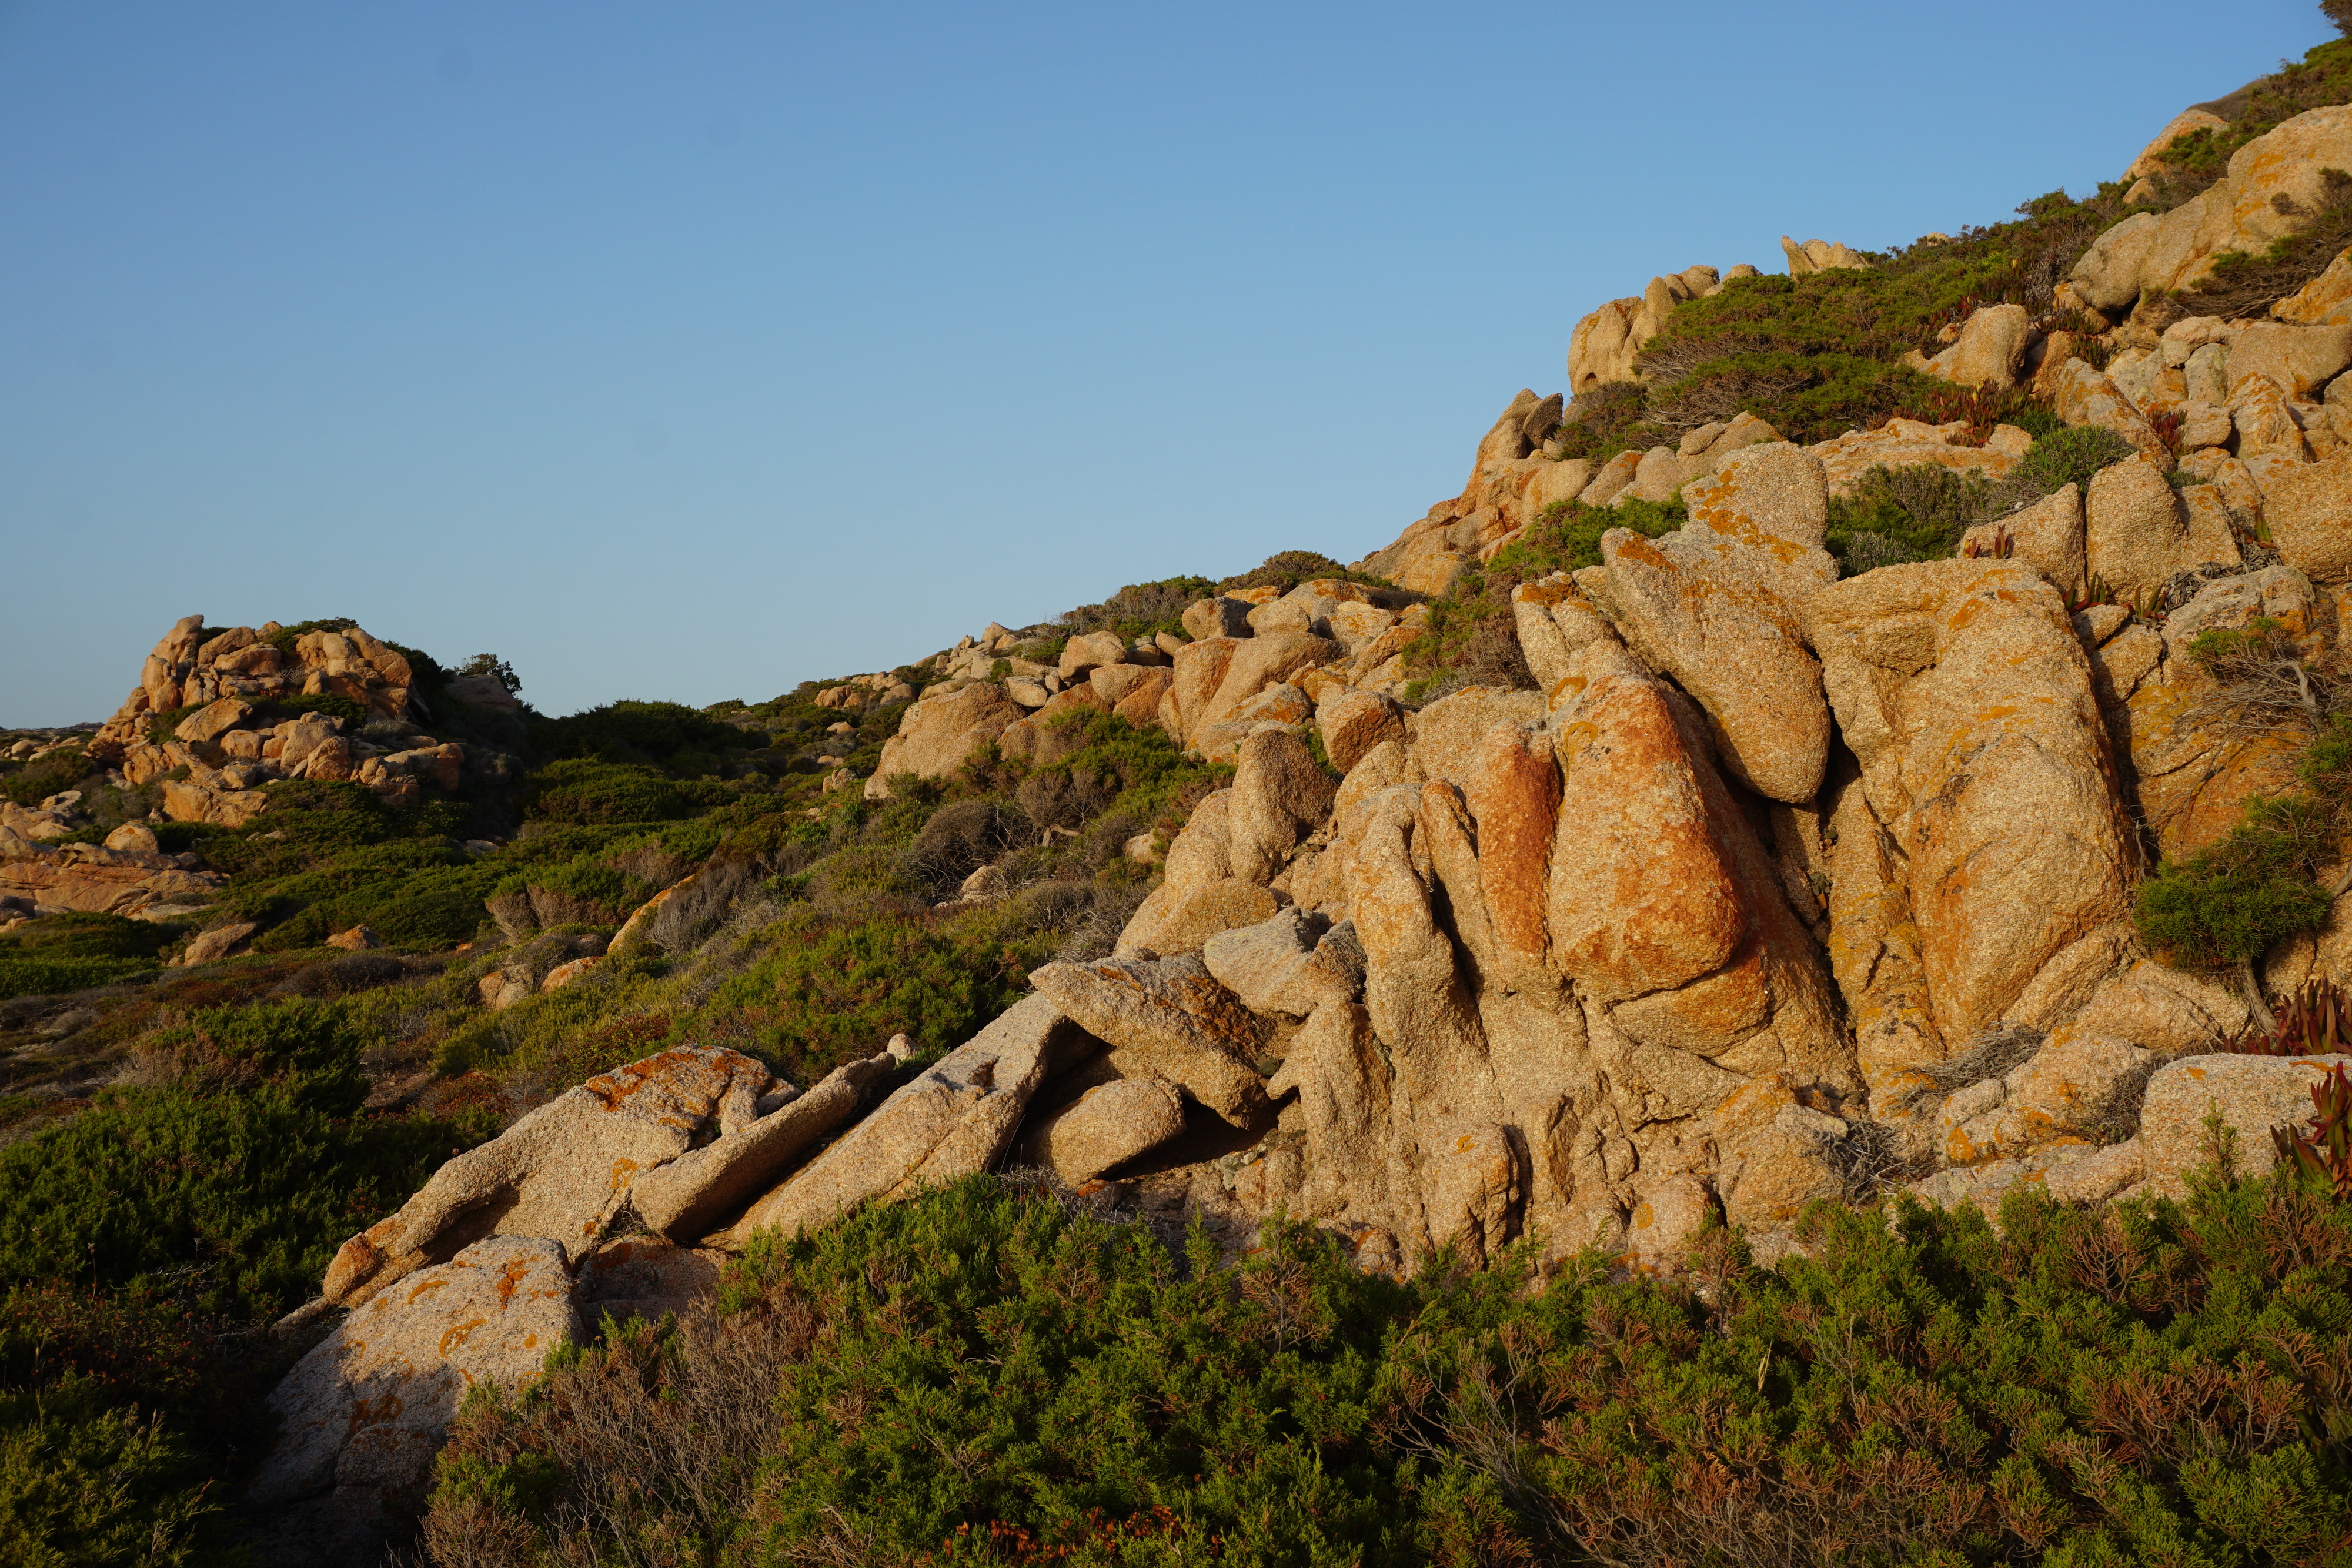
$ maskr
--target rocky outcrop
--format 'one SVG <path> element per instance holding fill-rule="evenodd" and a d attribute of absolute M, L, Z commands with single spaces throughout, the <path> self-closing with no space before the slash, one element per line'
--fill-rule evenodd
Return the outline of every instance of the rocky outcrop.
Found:
<path fill-rule="evenodd" d="M 695 1047 L 664 1052 L 596 1078 L 531 1112 L 498 1138 L 446 1164 L 399 1211 L 344 1243 L 328 1270 L 321 1293 L 332 1306 L 358 1306 L 416 1271 L 455 1256 L 465 1246 L 488 1237 L 536 1237 L 554 1241 L 569 1264 L 593 1249 L 621 1212 L 638 1176 L 678 1158 L 713 1134 L 720 1140 L 762 1118 L 762 1099 L 776 1087 L 766 1070 L 746 1055 L 719 1048 Z"/>
<path fill-rule="evenodd" d="M 129 785 L 160 782 L 164 812 L 172 820 L 243 828 L 268 808 L 265 786 L 279 779 L 304 779 L 357 782 L 395 806 L 457 789 L 467 756 L 461 744 L 436 738 L 414 720 L 429 715 L 411 687 L 415 678 L 406 656 L 354 625 L 289 632 L 273 622 L 257 628 L 207 629 L 199 615 L 184 618 L 148 657 L 137 687 L 89 743 L 92 760 L 111 764 Z M 449 684 L 448 700 L 511 712 L 516 705 L 498 682 L 461 679 Z M 322 697 L 355 706 L 363 720 L 354 725 L 343 714 L 304 709 L 305 701 Z"/>
<path fill-rule="evenodd" d="M 2190 201 L 2162 214 L 2142 212 L 2122 221 L 2095 240 L 2070 274 L 2069 281 L 2086 304 L 2112 318 L 2126 313 L 2143 293 L 2187 288 L 2207 277 L 2220 254 L 2231 251 L 2262 254 L 2276 240 L 2297 232 L 2306 215 L 2328 204 L 2324 171 L 2352 167 L 2352 104 L 2305 110 L 2245 144 L 2231 156 L 2224 177 Z"/>
<path fill-rule="evenodd" d="M 1799 243 L 1783 235 L 1780 243 L 1788 264 L 1790 277 L 1795 277 L 1836 269 L 1867 269 L 1871 264 L 1861 255 L 1842 243 L 1812 239 Z"/>

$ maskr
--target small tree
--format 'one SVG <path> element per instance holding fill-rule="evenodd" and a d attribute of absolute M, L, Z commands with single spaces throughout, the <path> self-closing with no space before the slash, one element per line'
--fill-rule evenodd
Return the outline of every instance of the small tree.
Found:
<path fill-rule="evenodd" d="M 518 694 L 520 688 L 520 678 L 509 663 L 488 652 L 472 655 L 455 674 L 463 676 L 485 676 L 496 679 L 510 695 Z"/>

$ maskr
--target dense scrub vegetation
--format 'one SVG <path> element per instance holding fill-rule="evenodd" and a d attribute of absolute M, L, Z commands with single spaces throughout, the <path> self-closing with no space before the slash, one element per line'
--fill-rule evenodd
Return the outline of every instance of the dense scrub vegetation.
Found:
<path fill-rule="evenodd" d="M 1815 1212 L 1813 1256 L 1759 1270 L 1732 1233 L 1709 1235 L 1688 1278 L 1634 1279 L 1590 1256 L 1538 1282 L 1520 1256 L 1481 1274 L 1438 1268 L 1408 1283 L 1354 1273 L 1311 1228 L 1269 1224 L 1262 1248 L 1228 1270 L 1203 1237 L 1164 1238 L 1014 1178 L 977 1177 L 916 1203 L 871 1210 L 813 1239 L 755 1250 L 730 1272 L 717 1321 L 607 1328 L 602 1345 L 559 1353 L 545 1382 L 520 1398 L 478 1395 L 444 1457 L 425 1539 L 441 1564 L 520 1565 L 602 1556 L 686 1563 L 2319 1563 L 2352 1550 L 2352 1212 L 2295 1179 L 2201 1186 L 2190 1198 L 2096 1213 L 2012 1199 L 1998 1230 L 1974 1211 Z"/>

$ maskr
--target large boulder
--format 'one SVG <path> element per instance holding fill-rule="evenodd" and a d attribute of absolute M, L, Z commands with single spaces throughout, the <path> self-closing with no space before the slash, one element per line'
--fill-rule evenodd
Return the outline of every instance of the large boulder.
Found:
<path fill-rule="evenodd" d="M 741 1053 L 712 1046 L 670 1050 L 588 1081 L 526 1115 L 498 1138 L 446 1163 L 400 1210 L 343 1244 L 327 1270 L 322 1294 L 331 1304 L 357 1307 L 413 1272 L 448 1260 L 466 1245 L 490 1236 L 543 1238 L 557 1243 L 568 1262 L 592 1249 L 625 1204 L 637 1176 L 686 1153 L 709 1126 L 722 1136 L 753 1122 L 773 1082 L 763 1066 Z"/>
<path fill-rule="evenodd" d="M 2001 304 L 1981 307 L 1972 312 L 1951 345 L 1925 362 L 1927 373 L 1962 385 L 2005 390 L 2014 385 L 2021 362 L 2032 339 L 2030 313 L 2021 304 Z"/>
<path fill-rule="evenodd" d="M 2262 489 L 2262 512 L 2273 538 L 2284 560 L 2319 582 L 2338 586 L 2352 580 L 2352 450 L 2318 463 L 2294 468 L 2271 479 Z"/>
<path fill-rule="evenodd" d="M 1806 620 L 1843 737 L 1859 762 L 1859 774 L 1835 786 L 1831 948 L 1861 1045 L 1863 1067 L 1878 1083 L 1935 1061 L 2009 1009 L 2063 950 L 2126 915 L 2134 852 L 2088 664 L 2062 598 L 2030 566 L 2008 561 L 1958 559 L 1880 569 L 1822 589 L 1806 602 Z"/>
<path fill-rule="evenodd" d="M 280 1432 L 246 1498 L 266 1518 L 265 1533 L 276 1557 L 345 1563 L 371 1561 L 420 1503 L 436 1455 L 465 1393 L 484 1383 L 515 1394 L 536 1378 L 550 1353 L 577 1332 L 564 1249 L 553 1239 L 504 1235 L 475 1243 L 361 1304 L 289 1372 L 268 1398 Z"/>
<path fill-rule="evenodd" d="M 942 692 L 935 687 L 906 710 L 898 734 L 887 739 L 874 774 L 866 780 L 864 792 L 868 800 L 888 799 L 888 779 L 903 773 L 929 778 L 946 777 L 963 766 L 976 747 L 996 740 L 1007 727 L 1024 716 L 1025 710 L 992 682 L 975 682 Z"/>

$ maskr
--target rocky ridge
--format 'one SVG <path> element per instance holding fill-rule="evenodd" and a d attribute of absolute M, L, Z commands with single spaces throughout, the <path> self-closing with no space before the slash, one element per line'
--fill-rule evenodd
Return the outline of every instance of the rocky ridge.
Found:
<path fill-rule="evenodd" d="M 1845 574 L 1824 546 L 1831 505 L 1885 466 L 2011 478 L 2036 440 L 2020 425 L 1901 419 L 1801 444 L 1750 413 L 1599 462 L 1565 455 L 1574 402 L 1523 390 L 1479 443 L 1465 486 L 1340 577 L 1205 597 L 1183 613 L 1184 636 L 1072 635 L 1051 663 L 1018 656 L 1032 640 L 998 625 L 935 655 L 921 691 L 878 673 L 826 687 L 825 708 L 912 701 L 870 777 L 827 779 L 883 802 L 912 779 L 950 779 L 983 752 L 1045 768 L 1074 746 L 1071 718 L 1109 714 L 1234 770 L 1161 846 L 1162 875 L 1106 956 L 1037 968 L 1031 995 L 939 1060 L 918 1065 L 903 1036 L 802 1089 L 718 1045 L 665 1051 L 576 1087 L 444 1168 L 402 1208 L 344 1244 L 299 1324 L 343 1313 L 275 1396 L 288 1432 L 256 1491 L 315 1523 L 398 1510 L 466 1385 L 530 1375 L 534 1354 L 613 1302 L 688 1307 L 758 1231 L 795 1231 L 1015 1160 L 1082 1189 L 1146 1163 L 1193 1208 L 1249 1222 L 1282 1211 L 1328 1228 L 1364 1268 L 1410 1271 L 1446 1248 L 1475 1262 L 1529 1239 L 1552 1261 L 1590 1247 L 1661 1270 L 1717 1219 L 1745 1228 L 1764 1258 L 1795 1249 L 1801 1207 L 1900 1184 L 1927 1201 L 1987 1207 L 2024 1186 L 2084 1203 L 2181 1190 L 2219 1115 L 2253 1170 L 2336 1058 L 2237 1055 L 2272 993 L 2344 974 L 2343 913 L 2245 977 L 2168 967 L 2129 918 L 2153 862 L 2209 848 L 2294 776 L 2291 726 L 2248 728 L 2194 645 L 2206 634 L 2273 628 L 2314 665 L 2339 661 L 2352 533 L 2352 252 L 2256 320 L 2150 312 L 2225 251 L 2266 246 L 2329 157 L 2352 165 L 2352 110 L 2319 110 L 2250 142 L 2205 197 L 2103 235 L 2063 284 L 2084 333 L 2004 303 L 1977 308 L 1916 370 L 1959 387 L 2030 391 L 2070 426 L 2113 430 L 2134 454 L 1971 531 L 1957 556 Z M 89 745 L 132 784 L 162 780 L 170 820 L 243 826 L 282 779 L 351 781 L 397 802 L 455 787 L 466 748 L 428 739 L 406 658 L 361 631 L 205 630 L 193 617 L 158 644 L 134 693 Z M 1509 614 L 1531 685 L 1467 685 L 1417 703 L 1412 650 L 1444 595 L 1567 502 L 1599 509 L 1637 501 L 1683 507 L 1674 532 L 1604 531 L 1598 563 L 1519 584 Z M 70 844 L 76 801 L 58 796 L 0 822 L 0 876 L 35 904 L 153 915 L 197 906 L 219 881 L 128 824 L 101 845 Z M 1575 395 L 1639 374 L 1635 355 L 1675 308 L 1755 273 L 1695 267 L 1580 320 L 1567 367 Z M 1868 264 L 1844 246 L 1784 242 L 1792 275 Z M 364 714 L 272 710 L 299 697 L 341 699 Z M 982 866 L 962 896 L 998 897 Z"/>

